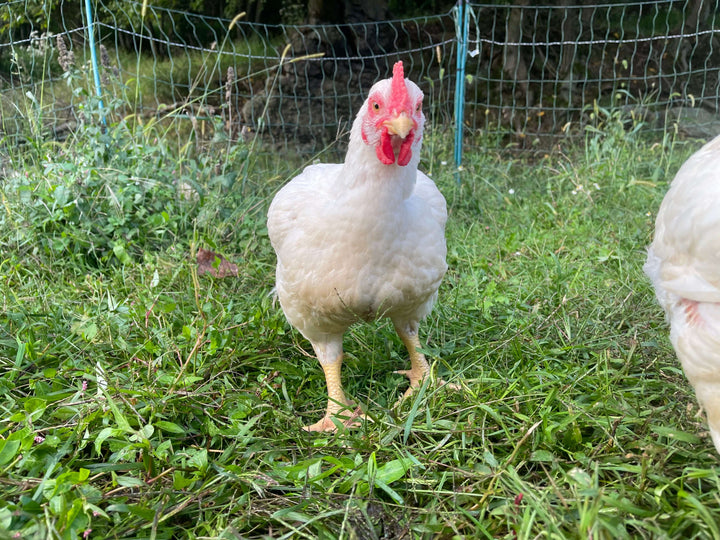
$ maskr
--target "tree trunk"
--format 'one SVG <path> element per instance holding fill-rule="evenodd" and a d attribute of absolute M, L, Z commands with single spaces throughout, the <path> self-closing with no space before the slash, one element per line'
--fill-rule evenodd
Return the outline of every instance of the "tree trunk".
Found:
<path fill-rule="evenodd" d="M 522 55 L 522 50 L 520 45 L 522 38 L 522 30 L 524 15 L 524 11 L 523 7 L 529 5 L 529 0 L 519 0 L 511 10 L 508 18 L 506 34 L 506 43 L 504 47 L 503 62 L 503 70 L 512 80 L 517 90 L 513 93 L 517 97 L 524 98 L 525 106 L 528 107 L 532 106 L 534 99 L 533 94 L 529 86 L 529 71 L 526 63 Z M 523 115 L 525 114 L 521 105 L 514 103 L 513 110 Z"/>

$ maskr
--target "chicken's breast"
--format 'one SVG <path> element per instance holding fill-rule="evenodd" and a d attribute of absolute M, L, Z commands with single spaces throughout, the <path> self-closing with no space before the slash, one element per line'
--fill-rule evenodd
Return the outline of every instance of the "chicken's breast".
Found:
<path fill-rule="evenodd" d="M 319 332 L 342 332 L 353 322 L 387 316 L 400 319 L 421 320 L 430 311 L 446 268 L 444 228 L 447 215 L 444 199 L 433 182 L 425 175 L 419 172 L 413 193 L 397 205 L 385 205 L 376 199 L 373 187 L 360 184 L 347 188 L 341 165 L 315 165 L 307 168 L 277 194 L 268 212 L 268 233 L 277 254 L 277 292 L 284 311 L 290 322 L 311 340 Z"/>

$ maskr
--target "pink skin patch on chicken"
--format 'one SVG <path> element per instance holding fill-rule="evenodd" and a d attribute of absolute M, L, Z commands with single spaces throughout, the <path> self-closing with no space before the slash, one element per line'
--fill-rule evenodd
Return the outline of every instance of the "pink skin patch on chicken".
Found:
<path fill-rule="evenodd" d="M 680 300 L 681 305 L 683 305 L 687 321 L 690 326 L 699 326 L 705 323 L 698 310 L 698 302 L 690 300 L 684 298 Z"/>

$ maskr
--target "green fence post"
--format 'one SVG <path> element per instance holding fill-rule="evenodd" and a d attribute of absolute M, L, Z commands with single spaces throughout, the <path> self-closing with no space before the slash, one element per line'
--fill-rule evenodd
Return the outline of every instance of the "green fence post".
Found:
<path fill-rule="evenodd" d="M 457 182 L 461 181 L 460 174 L 462 167 L 462 163 L 464 112 L 465 88 L 465 73 L 469 27 L 469 7 L 466 0 L 459 0 L 454 9 L 457 43 L 456 83 L 455 90 L 455 130 L 454 155 L 456 170 L 455 174 Z"/>
<path fill-rule="evenodd" d="M 94 34 L 94 22 L 92 14 L 91 0 L 86 0 L 85 3 L 87 20 L 88 22 L 88 38 L 91 55 L 91 59 L 93 67 L 94 79 L 96 94 L 99 100 L 99 109 L 102 117 L 103 125 L 107 124 L 104 112 L 104 107 L 102 97 L 102 92 L 97 53 Z"/>

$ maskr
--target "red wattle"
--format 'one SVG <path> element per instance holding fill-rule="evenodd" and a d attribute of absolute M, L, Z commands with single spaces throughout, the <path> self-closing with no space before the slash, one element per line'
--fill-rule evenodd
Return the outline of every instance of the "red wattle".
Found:
<path fill-rule="evenodd" d="M 383 164 L 388 165 L 395 163 L 395 156 L 390 136 L 386 128 L 382 130 L 380 138 L 380 144 L 376 148 L 376 154 L 378 158 Z"/>
<path fill-rule="evenodd" d="M 412 156 L 412 145 L 414 138 L 414 133 L 410 132 L 407 136 L 402 142 L 400 148 L 397 160 L 398 165 L 403 166 L 408 164 Z"/>

